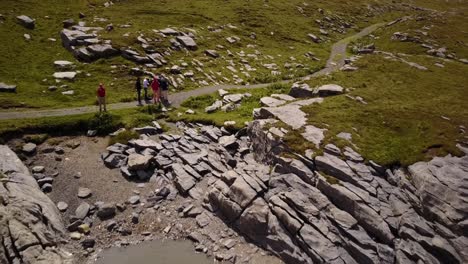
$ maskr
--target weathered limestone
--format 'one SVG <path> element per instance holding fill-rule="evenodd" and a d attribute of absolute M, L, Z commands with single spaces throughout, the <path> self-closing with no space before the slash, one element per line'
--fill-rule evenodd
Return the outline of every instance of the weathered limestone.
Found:
<path fill-rule="evenodd" d="M 0 248 L 0 263 L 50 263 L 55 264 L 68 263 L 72 263 L 71 255 L 63 250 L 61 244 L 65 236 L 65 230 L 58 210 L 54 203 L 40 190 L 35 180 L 13 151 L 6 146 L 0 145 L 0 244 L 4 245 Z"/>

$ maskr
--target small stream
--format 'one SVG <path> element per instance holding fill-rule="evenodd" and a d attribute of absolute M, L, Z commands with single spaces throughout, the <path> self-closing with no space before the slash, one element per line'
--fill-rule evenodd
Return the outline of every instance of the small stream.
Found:
<path fill-rule="evenodd" d="M 208 264 L 213 263 L 213 260 L 206 257 L 206 255 L 195 252 L 192 244 L 188 241 L 179 241 L 167 240 L 163 241 L 158 240 L 141 243 L 137 245 L 133 245 L 125 247 L 115 247 L 104 250 L 99 254 L 99 258 L 96 262 L 96 264 L 184 264 L 188 263 L 193 264 Z"/>

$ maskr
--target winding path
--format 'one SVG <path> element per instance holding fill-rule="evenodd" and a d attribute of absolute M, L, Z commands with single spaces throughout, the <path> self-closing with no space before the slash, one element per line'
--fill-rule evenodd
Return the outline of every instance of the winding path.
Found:
<path fill-rule="evenodd" d="M 384 25 L 384 23 L 378 23 L 365 28 L 354 35 L 339 41 L 332 46 L 330 56 L 326 64 L 325 68 L 313 74 L 301 78 L 304 79 L 326 75 L 339 70 L 345 63 L 347 45 L 352 41 L 367 35 L 371 33 L 375 30 Z M 85 106 L 81 107 L 28 111 L 0 112 L 0 120 L 32 118 L 62 116 L 82 114 L 96 112 L 97 110 L 97 106 Z M 198 89 L 171 94 L 170 97 L 173 106 L 180 106 L 181 103 L 190 97 L 213 93 L 220 89 L 230 89 L 241 88 L 250 89 L 266 87 L 274 83 L 262 83 L 264 84 L 244 85 L 220 85 L 206 86 Z M 127 103 L 116 103 L 108 105 L 108 110 L 124 109 L 137 107 L 135 102 L 129 102 Z M 293 80 L 284 80 L 279 83 L 289 83 Z"/>

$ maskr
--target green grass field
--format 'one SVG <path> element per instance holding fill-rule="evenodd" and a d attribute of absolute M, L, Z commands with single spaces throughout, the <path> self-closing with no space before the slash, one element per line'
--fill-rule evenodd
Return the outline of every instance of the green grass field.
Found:
<path fill-rule="evenodd" d="M 171 26 L 187 32 L 194 30 L 199 49 L 191 53 L 175 52 L 167 58 L 168 62 L 167 67 L 184 62 L 189 64 L 187 69 L 196 72 L 195 82 L 186 81 L 181 89 L 193 89 L 199 86 L 198 82 L 206 78 L 195 70 L 191 62 L 194 57 L 204 63 L 204 71 L 219 76 L 226 76 L 233 83 L 232 73 L 225 68 L 231 58 L 237 65 L 243 59 L 248 61 L 258 71 L 249 73 L 250 77 L 238 73 L 245 83 L 268 82 L 305 75 L 323 67 L 328 56 L 330 47 L 334 42 L 347 36 L 372 23 L 387 21 L 400 16 L 403 12 L 392 6 L 391 13 L 386 6 L 390 1 L 377 2 L 366 0 L 354 1 L 350 3 L 335 0 L 326 2 L 306 1 L 218 1 L 158 1 L 144 0 L 116 1 L 114 5 L 104 8 L 102 0 L 26 1 L 3 0 L 0 4 L 0 11 L 6 20 L 0 24 L 0 54 L 0 82 L 18 85 L 18 94 L 0 94 L 0 111 L 6 111 L 10 108 L 59 108 L 95 104 L 95 88 L 101 81 L 108 87 L 110 103 L 134 100 L 133 79 L 128 72 L 135 64 L 120 57 L 95 62 L 91 64 L 79 63 L 61 44 L 59 33 L 62 28 L 62 21 L 69 18 L 86 22 L 88 26 L 99 26 L 103 27 L 112 22 L 116 30 L 108 32 L 100 32 L 100 39 L 110 39 L 116 48 L 131 47 L 141 51 L 136 39 L 139 34 L 144 34 L 148 38 L 160 38 L 153 30 Z M 324 17 L 330 18 L 331 23 L 339 25 L 342 20 L 354 25 L 343 34 L 331 31 L 327 41 L 317 44 L 309 41 L 307 33 L 319 34 L 319 26 L 315 20 L 320 18 L 323 22 Z M 56 82 L 52 75 L 55 71 L 53 64 L 54 60 L 69 60 L 76 63 L 76 70 L 80 72 L 74 82 Z M 244 51 L 246 55 L 260 52 L 258 60 L 246 56 L 230 58 L 225 50 L 219 52 L 225 58 L 211 59 L 204 55 L 204 50 L 216 48 L 220 43 L 235 54 Z M 36 19 L 36 28 L 32 30 L 25 29 L 16 23 L 15 16 L 24 14 Z M 279 66 L 280 76 L 274 76 L 262 64 L 274 62 Z M 292 69 L 283 68 L 286 61 L 302 64 L 304 68 Z M 240 43 L 229 45 L 224 38 L 235 35 L 241 38 Z M 163 39 L 155 45 L 158 50 L 163 51 L 168 47 L 168 39 Z M 304 52 L 313 52 L 321 61 L 315 61 L 305 57 Z M 60 86 L 66 84 L 68 88 L 49 91 L 48 86 Z M 66 90 L 74 90 L 76 95 L 70 96 L 60 94 Z M 32 38 L 29 42 L 22 37 L 25 33 L 30 34 Z M 87 15 L 84 19 L 77 18 L 80 11 Z M 209 28 L 222 28 L 221 32 L 212 32 Z M 164 67 L 153 71 L 166 72 L 168 68 Z M 369 3 L 377 9 L 371 11 L 367 9 Z M 123 24 L 131 24 L 131 28 L 119 28 Z M 251 32 L 256 33 L 257 39 L 250 39 Z M 106 18 L 106 22 L 95 21 L 95 18 Z M 56 38 L 57 42 L 51 42 L 48 38 Z M 322 14 L 318 11 L 319 7 L 324 10 Z"/>

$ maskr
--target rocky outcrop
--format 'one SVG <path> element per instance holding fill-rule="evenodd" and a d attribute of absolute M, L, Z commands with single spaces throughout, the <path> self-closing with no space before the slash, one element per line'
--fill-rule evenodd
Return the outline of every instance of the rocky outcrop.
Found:
<path fill-rule="evenodd" d="M 278 255 L 287 263 L 455 263 L 465 263 L 468 259 L 466 228 L 467 213 L 465 200 L 468 175 L 467 158 L 447 157 L 414 164 L 406 172 L 400 169 L 382 174 L 382 167 L 373 162 L 366 164 L 360 155 L 350 148 L 343 150 L 327 153 L 312 160 L 300 156 L 296 159 L 279 158 L 278 152 L 269 151 L 274 144 L 278 150 L 281 143 L 270 139 L 268 130 L 262 129 L 268 120 L 258 120 L 250 124 L 248 131 L 257 160 L 265 161 L 276 166 L 263 182 L 254 173 L 237 171 L 238 178 L 220 178 L 208 195 L 210 203 L 230 222 L 234 223 L 241 233 Z M 340 153 L 347 153 L 343 158 Z"/>
<path fill-rule="evenodd" d="M 155 182 L 160 190 L 166 190 L 164 197 L 159 194 L 147 199 L 152 204 L 177 193 L 204 209 L 198 210 L 196 221 L 200 228 L 205 228 L 213 217 L 218 217 L 244 237 L 276 255 L 287 263 L 464 263 L 468 262 L 467 213 L 465 200 L 468 175 L 467 159 L 449 156 L 415 164 L 407 169 L 386 170 L 375 162 L 366 162 L 358 152 L 350 147 L 340 148 L 330 144 L 326 144 L 324 155 L 306 157 L 292 153 L 277 134 L 282 131 L 271 129 L 279 121 L 272 119 L 263 119 L 252 121 L 246 129 L 232 135 L 224 129 L 211 126 L 177 123 L 182 135 L 160 135 L 159 143 L 142 134 L 140 139 L 130 141 L 128 145 L 112 145 L 108 150 L 123 156 L 122 173 L 127 177 L 144 176 Z M 303 130 L 312 141 L 320 145 L 323 130 L 313 127 Z M 198 243 L 206 238 L 202 234 L 188 236 Z"/>
<path fill-rule="evenodd" d="M 7 146 L 0 145 L 0 249 L 0 263 L 38 263 L 49 264 L 72 263 L 71 255 L 60 248 L 65 233 L 63 224 L 58 210 L 54 204 L 40 189 L 34 178 L 30 174 L 28 170 L 19 159 L 14 152 L 10 150 Z"/>

